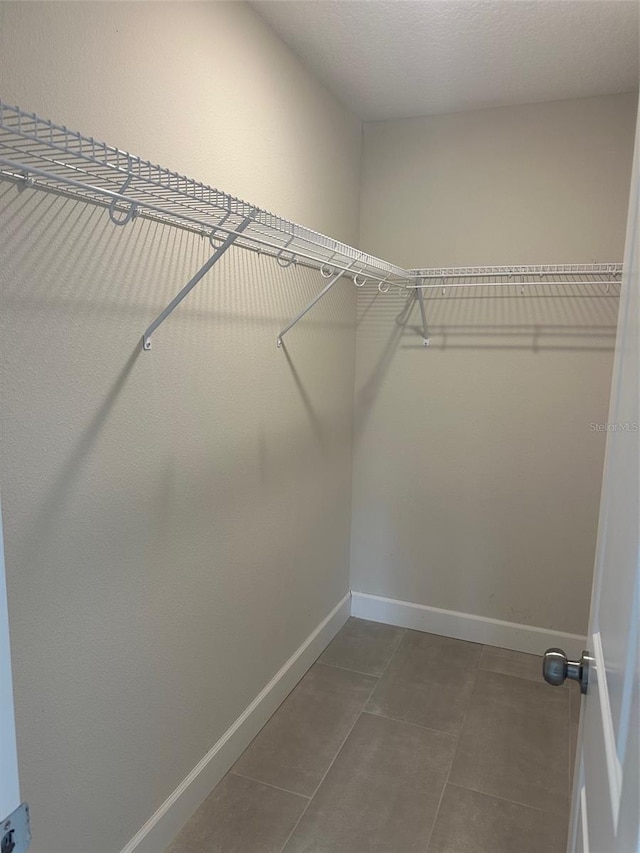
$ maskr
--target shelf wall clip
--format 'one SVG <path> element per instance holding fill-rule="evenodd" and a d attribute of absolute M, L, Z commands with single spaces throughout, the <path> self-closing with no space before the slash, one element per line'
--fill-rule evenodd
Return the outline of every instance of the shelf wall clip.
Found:
<path fill-rule="evenodd" d="M 277 338 L 277 347 L 281 348 L 283 344 L 283 336 L 292 328 L 325 296 L 341 277 L 347 273 L 354 265 L 357 262 L 354 260 L 344 268 L 338 271 L 329 281 L 321 291 L 279 334 Z"/>
<path fill-rule="evenodd" d="M 169 304 L 150 325 L 143 334 L 143 351 L 149 351 L 151 347 L 151 337 L 154 332 L 183 300 L 222 256 L 233 244 L 247 227 L 251 224 L 257 210 L 253 209 L 250 213 L 237 227 L 233 232 L 229 234 L 207 261 L 196 273 Z"/>

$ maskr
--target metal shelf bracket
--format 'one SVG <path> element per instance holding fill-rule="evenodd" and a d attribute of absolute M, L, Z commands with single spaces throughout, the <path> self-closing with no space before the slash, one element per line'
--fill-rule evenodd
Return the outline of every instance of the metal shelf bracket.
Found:
<path fill-rule="evenodd" d="M 240 223 L 234 232 L 229 234 L 214 253 L 151 324 L 143 334 L 142 345 L 143 351 L 150 351 L 152 346 L 151 336 L 154 332 L 183 300 L 189 293 L 233 244 L 252 221 L 255 211 L 254 211 Z"/>
<path fill-rule="evenodd" d="M 422 331 L 423 345 L 426 347 L 430 345 L 430 336 L 426 316 L 423 291 L 421 285 L 423 279 L 419 278 L 418 283 L 410 296 L 408 296 L 400 312 L 396 318 L 396 323 L 398 326 L 405 327 L 409 320 L 413 311 L 416 302 L 418 303 L 420 310 L 422 326 Z M 380 288 L 381 292 L 387 292 Z"/>
<path fill-rule="evenodd" d="M 354 265 L 355 260 L 346 267 L 342 269 L 334 275 L 323 289 L 280 333 L 277 338 L 277 347 L 281 348 L 283 344 L 283 337 L 293 327 L 323 298 L 342 276 L 346 274 Z"/>
<path fill-rule="evenodd" d="M 423 289 L 421 287 L 423 280 L 418 278 L 417 282 L 418 286 L 415 291 L 417 300 L 419 304 L 421 315 L 423 335 L 423 345 L 426 347 L 430 345 L 430 337 L 426 317 Z"/>

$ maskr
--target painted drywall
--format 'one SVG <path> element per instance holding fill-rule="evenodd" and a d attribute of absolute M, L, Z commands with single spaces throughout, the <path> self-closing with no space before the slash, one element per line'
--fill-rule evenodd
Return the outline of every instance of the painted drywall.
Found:
<path fill-rule="evenodd" d="M 353 287 L 340 284 L 287 338 L 287 351 L 275 349 L 277 331 L 321 288 L 320 275 L 233 248 L 155 335 L 151 354 L 140 352 L 141 332 L 211 253 L 206 239 L 140 218 L 124 228 L 113 227 L 104 209 L 1 181 L 2 391 L 1 478 L 22 794 L 31 804 L 35 853 L 117 853 L 348 591 L 355 299 Z M 1 3 L 0 10 L 1 97 L 352 243 L 357 239 L 360 122 L 338 105 L 251 10 L 242 3 Z"/>
<path fill-rule="evenodd" d="M 617 308 L 615 293 L 594 287 L 589 296 L 530 287 L 525 289 L 431 292 L 426 304 L 432 345 L 425 349 L 418 333 L 418 309 L 403 327 L 394 322 L 403 305 L 402 298 L 366 287 L 359 293 L 351 575 L 353 590 L 434 607 L 578 634 L 586 631 L 605 437 L 590 425 L 606 423 Z M 622 95 L 369 124 L 364 127 L 361 246 L 407 267 L 622 261 L 637 100 L 636 95 Z"/>

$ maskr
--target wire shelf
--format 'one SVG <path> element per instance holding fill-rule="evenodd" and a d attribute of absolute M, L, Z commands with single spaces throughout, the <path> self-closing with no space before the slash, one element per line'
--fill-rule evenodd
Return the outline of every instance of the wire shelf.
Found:
<path fill-rule="evenodd" d="M 360 285 L 366 278 L 387 285 L 422 287 L 455 286 L 482 285 L 506 285 L 514 283 L 567 284 L 619 283 L 623 265 L 615 263 L 428 268 L 407 270 L 254 206 L 245 201 L 38 116 L 0 101 L 0 175 L 108 207 L 113 223 L 123 226 L 137 216 L 146 216 L 208 236 L 214 246 L 231 235 L 237 235 L 234 244 L 275 256 L 283 267 L 299 262 L 321 269 L 327 277 L 342 269 L 347 269 Z M 248 218 L 250 223 L 240 232 L 239 227 Z"/>
<path fill-rule="evenodd" d="M 89 202 L 107 206 L 114 225 L 125 225 L 137 216 L 144 216 L 197 232 L 209 237 L 214 247 L 232 235 L 236 235 L 235 245 L 263 252 L 276 258 L 283 268 L 299 262 L 323 270 L 326 277 L 343 268 L 361 284 L 366 279 L 404 285 L 412 279 L 409 273 L 401 268 L 312 230 L 277 216 L 221 191 L 72 130 L 0 101 L 0 175 L 44 189 L 60 192 Z M 247 218 L 250 224 L 239 230 Z"/>
<path fill-rule="evenodd" d="M 607 292 L 622 281 L 622 263 L 456 267 L 407 270 L 259 208 L 233 196 L 23 110 L 0 101 L 0 177 L 107 207 L 112 224 L 123 227 L 139 216 L 193 231 L 208 238 L 214 253 L 143 333 L 143 350 L 151 350 L 151 335 L 232 245 L 271 255 L 284 268 L 298 263 L 318 269 L 323 277 L 330 280 L 321 291 L 280 333 L 276 343 L 282 347 L 284 337 L 345 274 L 359 287 L 371 280 L 383 294 L 391 289 L 409 291 L 420 306 L 424 344 L 428 346 L 429 340 L 423 292 L 431 288 L 484 287 L 519 287 L 558 285 L 605 285 Z"/>
<path fill-rule="evenodd" d="M 553 286 L 604 285 L 608 287 L 621 283 L 623 267 L 622 263 L 590 263 L 592 264 L 526 265 L 431 268 L 409 270 L 414 280 L 413 287 L 424 289 L 457 287 L 516 286 Z"/>

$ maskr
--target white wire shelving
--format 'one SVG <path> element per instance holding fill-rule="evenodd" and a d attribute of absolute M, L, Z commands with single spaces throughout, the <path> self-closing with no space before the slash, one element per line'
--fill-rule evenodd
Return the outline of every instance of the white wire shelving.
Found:
<path fill-rule="evenodd" d="M 420 305 L 424 345 L 429 343 L 423 291 L 436 288 L 492 286 L 603 285 L 608 288 L 620 284 L 622 265 L 613 263 L 494 267 L 435 268 L 407 270 L 259 208 L 212 187 L 186 177 L 0 100 L 0 177 L 105 207 L 114 226 L 124 227 L 140 216 L 199 233 L 211 243 L 212 255 L 142 335 L 143 350 L 150 350 L 152 334 L 232 245 L 271 256 L 284 268 L 301 264 L 318 270 L 327 283 L 315 298 L 278 334 L 277 343 L 281 347 L 283 336 L 343 277 L 349 277 L 357 287 L 372 281 L 381 292 L 404 290 Z"/>
<path fill-rule="evenodd" d="M 330 281 L 323 291 L 322 296 L 344 275 L 349 275 L 358 286 L 370 281 L 405 286 L 412 279 L 406 270 L 319 233 L 270 213 L 221 191 L 28 112 L 0 101 L 0 176 L 21 181 L 30 186 L 58 192 L 105 206 L 114 225 L 124 226 L 140 215 L 200 233 L 210 240 L 214 252 L 209 260 L 146 331 L 143 337 L 143 349 L 150 350 L 152 333 L 232 244 L 273 256 L 283 268 L 299 263 L 318 269 Z M 310 305 L 278 338 L 279 345 L 283 335 L 314 305 Z"/>
<path fill-rule="evenodd" d="M 622 279 L 623 265 L 619 263 L 597 263 L 583 264 L 564 264 L 454 267 L 427 268 L 410 270 L 412 282 L 408 289 L 414 290 L 415 301 L 419 303 L 421 314 L 423 344 L 428 347 L 430 341 L 423 294 L 439 290 L 443 297 L 450 289 L 467 291 L 490 288 L 509 288 L 514 295 L 521 294 L 549 293 L 549 287 L 556 293 L 591 296 L 602 293 L 618 296 Z M 380 289 L 385 290 L 384 284 Z"/>
<path fill-rule="evenodd" d="M 622 263 L 591 263 L 589 264 L 561 264 L 464 267 L 415 269 L 409 271 L 415 281 L 412 286 L 428 289 L 441 287 L 498 286 L 513 287 L 517 285 L 563 286 L 580 285 L 600 285 L 609 286 L 621 283 Z"/>

